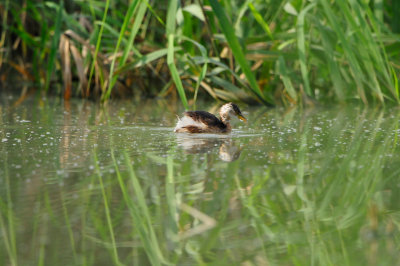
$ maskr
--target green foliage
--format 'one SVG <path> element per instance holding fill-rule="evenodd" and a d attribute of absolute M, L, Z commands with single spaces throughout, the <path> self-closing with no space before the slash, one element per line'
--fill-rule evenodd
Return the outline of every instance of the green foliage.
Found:
<path fill-rule="evenodd" d="M 68 1 L 64 6 L 62 2 L 25 0 L 23 6 L 16 1 L 7 1 L 1 7 L 0 66 L 4 73 L 19 72 L 26 81 L 41 85 L 43 91 L 64 92 L 65 99 L 70 94 L 85 97 L 98 97 L 105 101 L 112 97 L 126 97 L 132 94 L 142 94 L 148 96 L 178 94 L 184 107 L 194 106 L 198 97 L 251 102 L 257 101 L 267 104 L 295 104 L 310 98 L 323 102 L 334 101 L 342 102 L 356 100 L 366 103 L 399 103 L 398 83 L 400 54 L 399 19 L 396 12 L 400 9 L 397 1 L 335 1 L 319 0 L 315 1 L 297 0 L 292 1 L 276 0 L 218 1 L 214 0 L 188 1 L 134 1 L 119 0 L 97 1 Z M 61 80 L 63 89 L 58 89 Z"/>

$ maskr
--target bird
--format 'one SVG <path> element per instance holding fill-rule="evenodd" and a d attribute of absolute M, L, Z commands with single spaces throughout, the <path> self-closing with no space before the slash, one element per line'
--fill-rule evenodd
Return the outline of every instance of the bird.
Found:
<path fill-rule="evenodd" d="M 241 121 L 247 122 L 247 120 L 242 114 L 238 106 L 231 102 L 222 105 L 219 111 L 220 118 L 218 118 L 214 115 L 208 112 L 204 111 L 187 111 L 183 113 L 183 117 L 178 119 L 174 132 L 179 133 L 230 133 L 232 129 L 230 123 L 229 123 L 231 116 L 237 116 Z"/>

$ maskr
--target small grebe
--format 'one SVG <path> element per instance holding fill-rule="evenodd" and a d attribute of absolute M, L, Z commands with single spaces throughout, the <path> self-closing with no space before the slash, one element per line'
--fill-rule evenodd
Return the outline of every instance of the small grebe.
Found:
<path fill-rule="evenodd" d="M 190 111 L 184 112 L 183 118 L 178 118 L 177 124 L 173 132 L 182 133 L 227 133 L 231 132 L 231 127 L 229 121 L 232 115 L 239 117 L 238 118 L 246 123 L 247 120 L 242 114 L 239 108 L 236 104 L 232 103 L 227 103 L 222 106 L 219 111 L 220 119 L 219 119 L 214 115 L 208 112 L 204 111 Z"/>

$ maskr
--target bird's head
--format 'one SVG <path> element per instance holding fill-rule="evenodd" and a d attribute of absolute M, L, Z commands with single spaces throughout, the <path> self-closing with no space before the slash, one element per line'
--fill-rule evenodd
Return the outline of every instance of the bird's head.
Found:
<path fill-rule="evenodd" d="M 241 111 L 237 105 L 231 102 L 226 104 L 225 104 L 221 107 L 220 112 L 221 119 L 225 120 L 229 120 L 230 118 L 230 116 L 236 116 L 241 120 L 245 122 L 247 122 L 247 120 L 243 115 L 241 112 Z"/>

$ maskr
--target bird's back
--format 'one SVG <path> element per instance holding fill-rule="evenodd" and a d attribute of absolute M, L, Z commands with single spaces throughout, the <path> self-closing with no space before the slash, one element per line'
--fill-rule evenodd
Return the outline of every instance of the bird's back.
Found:
<path fill-rule="evenodd" d="M 204 111 L 188 111 L 184 113 L 183 118 L 179 120 L 175 130 L 177 132 L 201 133 L 223 133 L 227 132 L 228 128 L 225 124 L 214 115 L 208 112 Z"/>

